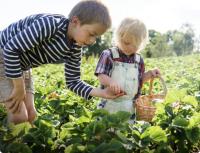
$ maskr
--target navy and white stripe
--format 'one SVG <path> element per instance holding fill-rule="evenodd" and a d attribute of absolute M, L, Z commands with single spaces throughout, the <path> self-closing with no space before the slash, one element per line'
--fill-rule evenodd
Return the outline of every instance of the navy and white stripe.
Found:
<path fill-rule="evenodd" d="M 0 45 L 3 50 L 4 59 L 5 65 L 5 72 L 7 77 L 12 79 L 22 77 L 22 72 L 31 68 L 39 66 L 43 64 L 54 63 L 61 60 L 65 61 L 65 72 L 66 84 L 68 88 L 84 98 L 88 99 L 90 98 L 89 94 L 92 89 L 92 87 L 80 80 L 80 69 L 82 53 L 81 51 L 81 47 L 74 43 L 70 43 L 67 37 L 68 19 L 61 15 L 49 14 L 35 14 L 27 17 L 12 24 L 5 29 L 0 33 Z"/>

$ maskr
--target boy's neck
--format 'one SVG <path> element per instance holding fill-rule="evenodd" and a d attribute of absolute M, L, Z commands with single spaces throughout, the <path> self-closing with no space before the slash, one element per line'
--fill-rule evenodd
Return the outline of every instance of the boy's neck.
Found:
<path fill-rule="evenodd" d="M 67 32 L 67 36 L 69 41 L 72 42 L 73 42 L 73 28 L 71 23 L 70 21 L 68 27 Z"/>
<path fill-rule="evenodd" d="M 73 38 L 73 27 L 71 23 L 72 22 L 69 22 L 67 30 L 67 40 L 69 45 L 72 46 L 74 46 L 72 45 L 76 42 L 75 41 Z"/>

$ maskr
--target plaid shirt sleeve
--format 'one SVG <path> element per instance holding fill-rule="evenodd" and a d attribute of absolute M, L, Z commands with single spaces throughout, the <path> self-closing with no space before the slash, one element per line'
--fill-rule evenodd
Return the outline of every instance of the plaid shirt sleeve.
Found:
<path fill-rule="evenodd" d="M 112 67 L 113 63 L 112 59 L 111 55 L 112 56 L 110 51 L 108 50 L 104 50 L 101 54 L 98 62 L 96 67 L 95 74 L 97 77 L 99 73 L 100 74 L 105 74 L 109 76 L 110 76 L 110 74 Z"/>
<path fill-rule="evenodd" d="M 141 95 L 141 91 L 143 84 L 143 76 L 145 71 L 145 67 L 143 58 L 141 57 L 139 65 L 139 83 L 138 92 L 136 96 L 134 97 L 136 98 Z"/>

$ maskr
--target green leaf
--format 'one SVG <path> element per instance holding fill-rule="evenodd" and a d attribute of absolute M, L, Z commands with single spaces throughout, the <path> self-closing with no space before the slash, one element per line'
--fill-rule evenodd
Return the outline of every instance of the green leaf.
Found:
<path fill-rule="evenodd" d="M 52 123 L 53 128 L 54 127 L 58 127 L 60 125 L 60 121 L 58 120 L 53 120 Z"/>
<path fill-rule="evenodd" d="M 86 150 L 86 147 L 83 145 L 77 145 L 77 149 L 82 152 Z"/>
<path fill-rule="evenodd" d="M 98 109 L 94 111 L 92 115 L 93 115 L 93 117 L 97 116 L 98 117 L 103 117 L 108 115 L 110 113 L 104 109 Z"/>
<path fill-rule="evenodd" d="M 171 147 L 170 146 L 162 145 L 160 147 L 159 145 L 155 152 L 156 153 L 173 153 L 173 151 Z"/>
<path fill-rule="evenodd" d="M 122 122 L 125 122 L 129 120 L 130 119 L 130 115 L 132 115 L 128 112 L 123 111 L 119 111 L 116 113 L 116 117 Z"/>
<path fill-rule="evenodd" d="M 189 125 L 189 121 L 186 119 L 180 116 L 176 116 L 172 123 L 173 126 L 183 127 L 183 128 L 188 126 Z"/>
<path fill-rule="evenodd" d="M 150 137 L 153 141 L 158 142 L 165 142 L 167 141 L 166 132 L 163 130 L 162 129 L 160 126 L 151 126 L 153 127 L 149 127 L 141 136 L 142 139 L 146 137 Z"/>
<path fill-rule="evenodd" d="M 76 121 L 76 118 L 74 116 L 70 115 L 69 114 L 69 118 L 70 122 L 72 122 Z"/>
<path fill-rule="evenodd" d="M 167 116 L 172 117 L 174 116 L 173 110 L 171 106 L 167 105 L 165 107 L 165 111 L 167 115 Z"/>
<path fill-rule="evenodd" d="M 200 127 L 196 127 L 191 129 L 186 130 L 186 134 L 187 138 L 191 141 L 189 142 L 196 143 L 200 141 Z"/>
<path fill-rule="evenodd" d="M 43 129 L 47 129 L 48 127 L 52 127 L 51 123 L 49 121 L 45 120 L 40 120 L 39 123 L 39 128 Z"/>
<path fill-rule="evenodd" d="M 93 153 L 107 153 L 105 152 L 108 147 L 108 144 L 104 142 L 100 144 L 101 145 L 96 146 L 95 151 L 94 149 Z"/>
<path fill-rule="evenodd" d="M 165 108 L 163 104 L 162 103 L 156 106 L 156 110 L 155 114 L 157 115 L 160 114 L 164 114 L 165 112 Z"/>
<path fill-rule="evenodd" d="M 120 139 L 121 139 L 123 143 L 127 143 L 127 139 L 125 135 L 118 130 L 117 129 L 116 134 Z"/>
<path fill-rule="evenodd" d="M 97 135 L 101 133 L 105 133 L 106 131 L 106 126 L 101 122 L 96 122 L 95 124 L 94 122 L 93 130 L 93 134 Z"/>
<path fill-rule="evenodd" d="M 199 112 L 195 112 L 191 118 L 189 119 L 189 123 L 188 128 L 192 128 L 200 125 L 200 113 Z"/>
<path fill-rule="evenodd" d="M 198 103 L 195 97 L 188 95 L 186 96 L 181 100 L 185 103 L 188 104 L 189 104 L 196 108 L 198 105 Z"/>
<path fill-rule="evenodd" d="M 11 123 L 10 127 L 12 131 L 12 135 L 15 136 L 22 135 L 28 132 L 28 131 L 31 127 L 30 123 L 24 122 L 26 123 L 21 123 L 16 125 L 12 124 Z"/>
<path fill-rule="evenodd" d="M 167 103 L 171 103 L 182 100 L 185 96 L 187 92 L 186 93 L 186 89 L 180 89 L 182 90 L 175 89 L 171 89 L 168 93 L 165 100 Z"/>
<path fill-rule="evenodd" d="M 85 123 L 89 123 L 90 122 L 90 118 L 89 118 L 85 116 L 82 116 L 76 120 L 77 125 L 78 124 Z"/>
<path fill-rule="evenodd" d="M 70 144 L 72 145 L 67 146 L 64 151 L 64 153 L 72 153 L 73 149 L 73 144 Z"/>
<path fill-rule="evenodd" d="M 61 140 L 62 139 L 65 139 L 67 137 L 71 136 L 71 135 L 68 129 L 66 128 L 62 128 L 59 136 Z"/>
<path fill-rule="evenodd" d="M 113 153 L 111 152 L 118 153 L 127 153 L 127 152 L 122 143 L 119 141 L 115 139 L 113 139 L 109 142 L 111 143 L 106 143 L 104 142 L 99 145 L 99 147 L 98 145 L 94 151 L 94 153 Z"/>
<path fill-rule="evenodd" d="M 30 133 L 29 133 L 23 136 L 23 142 L 29 143 L 30 142 L 34 142 L 34 136 Z"/>
<path fill-rule="evenodd" d="M 107 151 L 110 151 L 108 152 L 112 151 L 118 153 L 126 153 L 127 152 L 122 143 L 119 141 L 115 139 L 112 139 L 110 143 L 109 142 L 109 147 Z"/>
<path fill-rule="evenodd" d="M 8 145 L 7 148 L 8 151 L 14 153 L 32 153 L 31 149 L 25 144 L 21 143 L 12 143 Z"/>
<path fill-rule="evenodd" d="M 83 110 L 87 117 L 91 119 L 92 117 L 92 112 L 90 111 L 85 107 L 83 107 Z"/>
<path fill-rule="evenodd" d="M 140 139 L 140 135 L 141 136 L 139 132 L 135 130 L 132 130 L 131 135 L 132 133 L 132 136 L 137 143 Z"/>

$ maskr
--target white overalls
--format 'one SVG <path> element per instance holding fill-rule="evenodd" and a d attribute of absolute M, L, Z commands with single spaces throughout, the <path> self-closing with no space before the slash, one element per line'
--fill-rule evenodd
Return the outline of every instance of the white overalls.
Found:
<path fill-rule="evenodd" d="M 140 60 L 140 55 L 136 54 L 135 59 L 135 63 L 125 63 L 113 60 L 113 68 L 111 74 L 111 78 L 117 82 L 126 93 L 127 94 L 123 96 L 115 99 L 113 100 L 107 99 L 102 100 L 102 102 L 100 103 L 98 108 L 102 108 L 106 110 L 111 113 L 115 113 L 119 111 L 124 111 L 132 113 L 130 114 L 135 114 L 135 109 L 133 105 L 133 100 L 138 91 L 139 81 L 139 76 L 138 78 L 139 73 L 139 69 L 138 68 Z M 116 48 L 112 48 L 111 50 L 113 57 L 113 59 L 118 58 L 119 58 L 119 54 L 117 49 Z"/>

